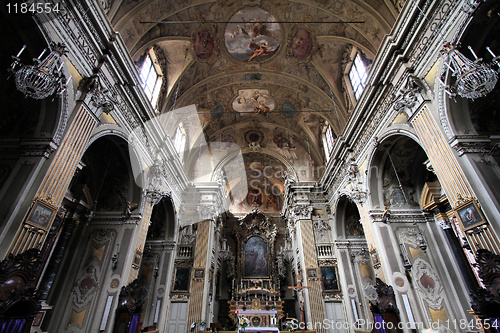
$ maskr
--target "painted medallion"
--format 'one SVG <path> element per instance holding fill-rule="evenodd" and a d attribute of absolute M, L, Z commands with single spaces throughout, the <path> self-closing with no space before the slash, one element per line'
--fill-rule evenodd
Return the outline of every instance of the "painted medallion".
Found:
<path fill-rule="evenodd" d="M 274 17 L 268 12 L 260 8 L 244 8 L 233 15 L 226 27 L 225 34 L 225 42 L 228 52 L 235 58 L 241 61 L 252 62 L 260 62 L 268 59 L 277 52 L 280 45 L 281 33 L 279 25 Z"/>

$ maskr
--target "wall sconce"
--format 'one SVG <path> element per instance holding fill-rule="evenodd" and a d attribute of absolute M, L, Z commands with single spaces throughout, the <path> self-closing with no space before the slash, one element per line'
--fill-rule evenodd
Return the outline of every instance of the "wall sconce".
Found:
<path fill-rule="evenodd" d="M 119 251 L 119 244 L 117 244 L 117 251 L 112 255 L 111 260 L 111 265 L 113 270 L 115 270 L 117 267 Z"/>
<path fill-rule="evenodd" d="M 412 265 L 409 259 L 408 258 L 404 258 L 403 268 L 404 266 L 405 270 L 410 271 L 412 267 Z"/>
<path fill-rule="evenodd" d="M 382 217 L 382 221 L 383 223 L 387 223 L 388 222 L 391 215 L 391 214 L 390 210 L 386 207 L 383 213 Z"/>
<path fill-rule="evenodd" d="M 156 280 L 159 274 L 159 268 L 158 264 L 155 264 L 154 269 L 154 274 L 155 280 Z"/>

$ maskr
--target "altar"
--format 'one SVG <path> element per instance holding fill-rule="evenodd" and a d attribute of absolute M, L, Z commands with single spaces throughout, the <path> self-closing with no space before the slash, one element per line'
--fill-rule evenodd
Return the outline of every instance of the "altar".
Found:
<path fill-rule="evenodd" d="M 270 263 L 276 262 L 274 244 L 277 231 L 276 226 L 261 211 L 252 211 L 235 227 L 234 234 L 236 239 L 237 251 L 236 270 L 231 285 L 231 300 L 229 300 L 229 316 L 239 328 L 237 332 L 279 332 L 279 322 L 284 317 L 283 304 L 280 287 L 281 281 L 275 265 Z M 245 328 L 240 327 L 244 317 L 247 324 Z"/>
<path fill-rule="evenodd" d="M 235 299 L 229 301 L 229 309 L 230 315 L 236 323 L 240 322 L 242 318 L 246 318 L 250 321 L 246 329 L 253 328 L 276 328 L 280 319 L 284 317 L 283 306 L 283 302 L 280 297 L 279 292 L 273 285 L 271 279 L 242 279 L 241 284 L 242 288 L 238 288 Z M 265 331 L 277 331 L 273 329 Z M 253 330 L 256 332 L 260 330 Z"/>

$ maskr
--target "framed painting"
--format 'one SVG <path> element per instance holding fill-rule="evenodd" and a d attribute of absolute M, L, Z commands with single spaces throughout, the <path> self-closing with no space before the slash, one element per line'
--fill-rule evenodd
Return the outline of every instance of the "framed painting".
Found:
<path fill-rule="evenodd" d="M 142 257 L 142 253 L 141 251 L 137 249 L 134 255 L 134 256 L 132 264 L 136 269 L 140 267 Z"/>
<path fill-rule="evenodd" d="M 268 259 L 268 248 L 267 244 L 264 239 L 258 236 L 253 236 L 248 239 L 245 245 L 244 254 L 245 255 L 244 262 L 245 276 L 246 278 L 251 277 L 260 278 L 269 276 Z"/>
<path fill-rule="evenodd" d="M 373 267 L 376 268 L 380 267 L 380 263 L 377 251 L 374 249 L 373 248 L 370 252 L 370 256 L 372 263 Z"/>
<path fill-rule="evenodd" d="M 469 200 L 469 201 L 460 206 L 456 208 L 457 215 L 459 220 L 462 225 L 464 230 L 468 230 L 473 229 L 479 226 L 487 223 L 485 218 L 475 200 Z"/>
<path fill-rule="evenodd" d="M 195 269 L 194 274 L 194 278 L 199 279 L 203 279 L 204 277 L 204 269 Z"/>
<path fill-rule="evenodd" d="M 49 224 L 56 212 L 56 209 L 48 204 L 39 200 L 36 200 L 33 205 L 28 215 L 26 222 L 27 223 L 33 226 L 44 230 L 48 229 Z"/>
<path fill-rule="evenodd" d="M 307 269 L 307 276 L 311 278 L 316 278 L 317 276 L 317 270 L 315 269 Z"/>
<path fill-rule="evenodd" d="M 338 291 L 339 289 L 337 275 L 336 270 L 336 266 L 328 266 L 326 267 L 321 267 L 322 282 L 324 291 Z"/>
<path fill-rule="evenodd" d="M 188 292 L 189 288 L 190 272 L 190 268 L 188 267 L 177 267 L 175 271 L 175 272 L 172 285 L 172 291 L 181 292 Z"/>

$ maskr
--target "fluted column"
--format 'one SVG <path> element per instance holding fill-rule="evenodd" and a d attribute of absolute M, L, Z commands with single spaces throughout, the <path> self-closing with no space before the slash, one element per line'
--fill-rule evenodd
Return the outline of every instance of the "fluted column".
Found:
<path fill-rule="evenodd" d="M 303 220 L 298 223 L 300 227 L 300 231 L 302 243 L 302 248 L 304 261 L 305 275 L 307 282 L 307 287 L 306 298 L 308 302 L 307 306 L 310 320 L 314 323 L 322 323 L 325 318 L 325 313 L 322 294 L 322 288 L 320 278 L 319 280 L 320 275 L 317 258 L 312 221 L 310 220 Z M 317 333 L 326 332 L 322 327 L 317 329 Z"/>
<path fill-rule="evenodd" d="M 142 218 L 139 223 L 139 229 L 135 244 L 136 254 L 140 253 L 141 257 L 144 252 L 144 246 L 146 241 L 149 225 L 150 220 L 153 208 L 153 207 L 150 203 L 146 203 L 143 213 Z M 128 281 L 127 285 L 137 278 L 139 270 L 140 265 L 136 265 L 136 263 L 131 263 L 132 267 L 129 274 Z"/>
<path fill-rule="evenodd" d="M 206 303 L 206 297 L 208 297 L 207 289 L 208 279 L 207 272 L 210 264 L 209 251 L 211 251 L 211 241 L 213 230 L 211 221 L 198 222 L 198 226 L 193 267 L 191 274 L 190 289 L 189 295 L 190 295 L 187 326 L 187 332 L 189 332 L 191 323 L 204 319 L 204 306 Z M 203 270 L 203 277 L 195 277 L 195 270 Z"/>
<path fill-rule="evenodd" d="M 80 104 L 64 138 L 51 163 L 47 172 L 19 229 L 9 249 L 9 253 L 16 254 L 21 253 L 31 248 L 41 248 L 46 238 L 53 221 L 78 164 L 84 152 L 87 143 L 98 120 L 84 104 Z M 43 222 L 40 219 L 40 224 L 34 223 L 36 219 L 34 215 L 36 207 L 44 207 L 45 212 L 52 211 Z"/>
<path fill-rule="evenodd" d="M 439 126 L 428 107 L 424 106 L 412 120 L 412 123 L 427 154 L 442 187 L 447 196 L 452 207 L 456 209 L 461 198 L 471 198 L 475 200 L 476 198 L 469 182 L 459 164 L 454 152 L 447 142 Z M 474 254 L 480 248 L 487 249 L 497 254 L 500 254 L 500 243 L 497 236 L 491 228 L 488 226 L 479 233 L 467 233 L 466 236 Z"/>

